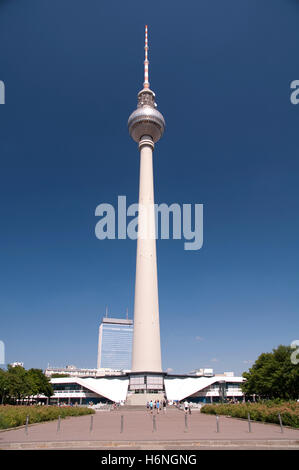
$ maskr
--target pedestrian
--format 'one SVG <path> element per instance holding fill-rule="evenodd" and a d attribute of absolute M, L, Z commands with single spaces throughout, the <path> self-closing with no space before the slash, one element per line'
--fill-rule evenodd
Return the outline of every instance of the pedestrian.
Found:
<path fill-rule="evenodd" d="M 150 408 L 151 415 L 153 412 L 153 404 L 152 399 L 149 404 Z"/>
<path fill-rule="evenodd" d="M 156 404 L 157 412 L 159 415 L 160 404 L 159 399 Z"/>
<path fill-rule="evenodd" d="M 191 415 L 191 403 L 189 403 L 188 412 L 189 410 L 189 415 Z"/>
<path fill-rule="evenodd" d="M 188 403 L 187 399 L 184 403 L 185 414 L 186 413 L 187 414 L 189 406 Z"/>
<path fill-rule="evenodd" d="M 164 398 L 163 403 L 163 412 L 166 413 L 166 401 Z"/>

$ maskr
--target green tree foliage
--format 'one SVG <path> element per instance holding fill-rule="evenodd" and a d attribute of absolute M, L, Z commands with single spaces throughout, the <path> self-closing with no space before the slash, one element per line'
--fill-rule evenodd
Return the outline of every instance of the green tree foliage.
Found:
<path fill-rule="evenodd" d="M 2 369 L 0 369 L 0 389 L 1 405 L 4 401 L 6 396 L 8 395 L 9 391 L 9 385 L 7 373 Z"/>
<path fill-rule="evenodd" d="M 255 362 L 248 372 L 244 372 L 243 376 L 246 380 L 241 387 L 243 392 L 247 395 L 251 395 L 255 394 L 262 398 L 270 398 L 297 399 L 299 396 L 299 365 L 292 364 L 291 359 L 291 355 L 293 351 L 289 346 L 280 345 L 270 353 L 262 353 Z"/>
<path fill-rule="evenodd" d="M 21 400 L 33 395 L 44 395 L 48 397 L 54 394 L 52 386 L 48 378 L 46 377 L 41 369 L 32 369 L 26 370 L 20 366 L 13 367 L 8 364 L 7 370 L 0 369 L 0 403 L 15 401 L 16 399 Z"/>
<path fill-rule="evenodd" d="M 27 378 L 30 382 L 31 392 L 32 390 L 32 395 L 35 395 L 42 394 L 48 397 L 52 397 L 51 396 L 54 392 L 51 384 L 49 380 L 45 375 L 41 369 L 36 369 L 32 368 L 27 371 Z"/>
<path fill-rule="evenodd" d="M 8 364 L 8 368 L 7 372 L 8 376 L 9 392 L 9 396 L 16 398 L 20 400 L 25 398 L 25 397 L 30 395 L 30 391 L 31 391 L 29 382 L 26 376 L 26 371 L 23 367 L 19 366 L 13 367 Z"/>

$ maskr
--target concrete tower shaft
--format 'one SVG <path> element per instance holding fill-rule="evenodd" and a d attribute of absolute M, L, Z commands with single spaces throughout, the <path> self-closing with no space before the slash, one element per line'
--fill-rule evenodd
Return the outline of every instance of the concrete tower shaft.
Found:
<path fill-rule="evenodd" d="M 162 371 L 161 358 L 160 336 L 158 291 L 156 250 L 154 197 L 153 174 L 153 140 L 147 137 L 143 137 L 140 142 L 140 171 L 139 194 L 138 232 L 137 247 L 136 271 L 135 290 L 134 315 L 134 327 L 132 361 L 132 371 L 153 371 L 158 372 Z"/>

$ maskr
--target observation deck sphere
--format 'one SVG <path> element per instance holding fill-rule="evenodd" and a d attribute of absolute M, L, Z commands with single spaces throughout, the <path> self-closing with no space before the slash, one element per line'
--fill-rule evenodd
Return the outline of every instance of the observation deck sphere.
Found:
<path fill-rule="evenodd" d="M 143 135 L 147 135 L 151 137 L 155 143 L 162 137 L 165 127 L 165 121 L 162 114 L 156 109 L 150 106 L 141 106 L 134 111 L 130 116 L 128 122 L 129 132 L 134 141 L 139 142 Z"/>

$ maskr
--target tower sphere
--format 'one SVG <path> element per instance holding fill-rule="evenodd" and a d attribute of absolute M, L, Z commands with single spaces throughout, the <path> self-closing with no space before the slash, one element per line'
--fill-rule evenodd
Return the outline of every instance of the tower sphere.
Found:
<path fill-rule="evenodd" d="M 165 127 L 165 121 L 162 114 L 156 109 L 156 104 L 154 100 L 155 95 L 153 91 L 149 89 L 144 89 L 139 92 L 137 109 L 129 116 L 128 124 L 129 132 L 134 141 L 139 142 L 144 135 L 150 136 L 155 143 L 162 137 Z"/>

